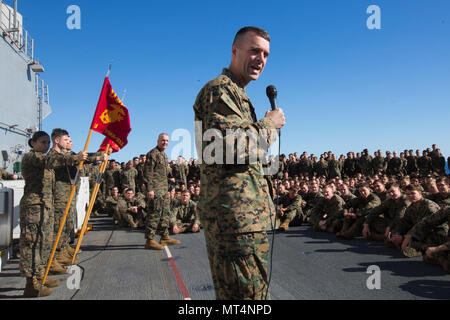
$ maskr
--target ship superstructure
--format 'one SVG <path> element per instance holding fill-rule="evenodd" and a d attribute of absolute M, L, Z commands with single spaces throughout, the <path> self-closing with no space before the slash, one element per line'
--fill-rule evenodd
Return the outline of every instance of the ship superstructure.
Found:
<path fill-rule="evenodd" d="M 20 172 L 20 163 L 21 157 L 29 148 L 27 142 L 34 133 L 42 128 L 42 122 L 51 112 L 49 100 L 49 89 L 40 76 L 44 71 L 44 67 L 35 57 L 35 41 L 23 27 L 23 17 L 18 11 L 18 1 L 10 1 L 0 0 L 0 154 L 0 166 L 11 172 Z"/>

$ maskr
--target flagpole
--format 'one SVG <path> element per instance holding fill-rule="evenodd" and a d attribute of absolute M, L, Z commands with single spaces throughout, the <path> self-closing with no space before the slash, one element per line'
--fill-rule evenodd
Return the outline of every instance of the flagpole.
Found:
<path fill-rule="evenodd" d="M 59 243 L 62 232 L 66 222 L 67 216 L 70 210 L 71 204 L 75 195 L 78 182 L 80 178 L 80 174 L 84 164 L 84 160 L 79 164 L 75 180 L 71 190 L 70 196 L 63 216 L 61 222 L 57 236 L 53 246 L 53 248 L 46 268 L 44 277 L 41 286 L 40 291 L 41 291 L 46 282 L 50 268 L 52 264 L 57 247 Z M 89 144 L 93 133 L 92 128 L 89 132 L 83 152 L 87 152 Z"/>
<path fill-rule="evenodd" d="M 109 161 L 109 156 L 110 144 L 108 144 L 105 152 L 107 156 L 107 158 L 102 162 L 95 186 L 91 197 L 89 206 L 87 211 L 85 217 L 81 230 L 81 233 L 78 239 L 74 254 L 72 260 L 72 264 L 76 263 L 75 262 L 76 256 L 81 246 L 82 241 L 85 233 L 87 229 L 87 225 L 95 203 L 101 183 L 101 178 L 104 173 L 106 169 L 106 167 Z"/>
<path fill-rule="evenodd" d="M 54 243 L 50 258 L 47 264 L 43 280 L 40 289 L 38 297 L 40 296 L 42 289 L 46 282 L 50 268 L 51 268 L 56 250 L 60 240 L 64 225 L 65 225 L 68 213 L 70 210 L 71 204 L 75 195 L 78 182 L 79 182 L 81 171 L 84 165 L 84 160 L 79 164 L 77 173 L 75 179 L 69 198 L 59 229 L 56 239 Z M 84 152 L 87 152 L 90 141 L 92 137 L 93 132 L 92 125 L 84 147 Z M 112 65 L 112 61 L 109 65 L 106 77 L 109 77 L 111 71 Z M 94 118 L 95 120 L 95 113 Z"/>

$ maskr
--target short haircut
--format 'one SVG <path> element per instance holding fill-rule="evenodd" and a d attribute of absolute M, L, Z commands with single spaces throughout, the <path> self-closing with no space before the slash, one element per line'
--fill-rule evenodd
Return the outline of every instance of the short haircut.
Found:
<path fill-rule="evenodd" d="M 366 188 L 370 189 L 370 185 L 366 182 L 361 182 L 363 183 L 358 184 L 357 188 L 359 189 L 362 188 Z"/>
<path fill-rule="evenodd" d="M 435 181 L 438 183 L 443 183 L 447 185 L 449 185 L 449 179 L 446 177 L 440 177 Z"/>
<path fill-rule="evenodd" d="M 53 141 L 58 138 L 62 138 L 61 137 L 66 135 L 69 136 L 69 134 L 67 130 L 57 128 L 52 131 L 51 137 L 52 141 Z"/>
<path fill-rule="evenodd" d="M 271 39 L 268 33 L 263 29 L 256 27 L 247 26 L 239 30 L 236 35 L 233 44 L 233 46 L 236 46 L 240 41 L 247 33 L 252 32 L 263 38 L 269 42 L 271 41 Z"/>
<path fill-rule="evenodd" d="M 422 193 L 422 190 L 420 186 L 416 185 L 408 185 L 405 189 L 406 192 L 410 192 L 415 191 Z"/>
<path fill-rule="evenodd" d="M 399 183 L 395 182 L 390 182 L 392 183 L 388 183 L 386 186 L 387 191 L 388 190 L 393 187 L 396 188 L 400 188 L 400 187 Z"/>

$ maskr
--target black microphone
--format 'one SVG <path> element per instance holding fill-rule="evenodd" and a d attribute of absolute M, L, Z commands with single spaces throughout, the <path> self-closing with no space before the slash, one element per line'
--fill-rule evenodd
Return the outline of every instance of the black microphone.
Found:
<path fill-rule="evenodd" d="M 272 110 L 274 110 L 278 108 L 277 105 L 277 100 L 276 102 L 277 96 L 277 90 L 275 86 L 271 85 L 267 87 L 266 92 L 271 104 Z"/>

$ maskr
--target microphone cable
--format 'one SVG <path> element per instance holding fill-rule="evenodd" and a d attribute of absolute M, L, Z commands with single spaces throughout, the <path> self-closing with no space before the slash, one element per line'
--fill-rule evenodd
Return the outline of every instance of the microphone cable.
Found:
<path fill-rule="evenodd" d="M 269 264 L 270 265 L 269 278 L 268 282 L 265 297 L 266 301 L 269 294 L 270 285 L 272 280 L 273 260 L 274 242 L 275 244 L 276 230 L 275 231 L 276 223 L 276 218 L 278 210 L 279 202 L 279 190 L 278 185 L 275 186 L 276 190 L 276 201 L 274 202 L 275 210 L 275 214 L 270 218 L 272 230 L 272 242 L 270 246 L 270 257 L 268 265 Z M 279 162 L 280 161 L 281 149 L 281 128 L 278 132 L 278 138 L 279 142 L 278 151 L 278 156 L 277 161 Z M 270 204 L 269 202 L 269 206 L 270 208 Z"/>

